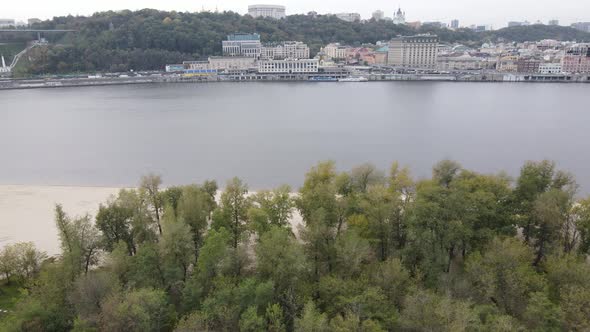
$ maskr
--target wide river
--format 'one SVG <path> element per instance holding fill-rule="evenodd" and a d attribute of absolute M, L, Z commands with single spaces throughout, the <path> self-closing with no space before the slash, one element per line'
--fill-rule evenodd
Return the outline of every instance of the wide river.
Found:
<path fill-rule="evenodd" d="M 446 158 L 457 160 L 466 168 L 487 173 L 503 170 L 515 176 L 525 160 L 555 159 L 559 167 L 575 174 L 583 194 L 590 193 L 590 84 L 520 84 L 405 82 L 377 83 L 256 83 L 176 84 L 0 91 L 0 184 L 95 186 L 131 186 L 137 184 L 140 175 L 150 172 L 161 174 L 166 185 L 183 184 L 215 178 L 222 184 L 233 176 L 242 177 L 253 189 L 270 188 L 287 182 L 297 189 L 302 183 L 306 171 L 320 160 L 335 160 L 340 170 L 348 170 L 358 164 L 370 162 L 385 170 L 395 160 L 410 167 L 417 177 L 429 177 L 432 164 Z"/>

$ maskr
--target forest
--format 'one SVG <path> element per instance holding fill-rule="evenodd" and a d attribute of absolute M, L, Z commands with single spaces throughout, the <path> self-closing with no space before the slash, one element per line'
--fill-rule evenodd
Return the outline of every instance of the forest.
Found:
<path fill-rule="evenodd" d="M 331 15 L 292 15 L 284 19 L 255 18 L 230 12 L 216 13 L 205 12 L 201 13 L 173 12 L 145 9 L 137 11 L 100 12 L 88 17 L 80 16 L 56 17 L 50 20 L 35 24 L 32 28 L 47 29 L 72 29 L 78 31 L 73 33 L 45 35 L 52 46 L 36 48 L 30 54 L 31 61 L 17 69 L 16 75 L 47 74 L 103 71 L 160 70 L 167 64 L 176 63 L 186 60 L 198 60 L 213 55 L 221 55 L 221 42 L 229 34 L 237 32 L 259 32 L 263 42 L 291 40 L 302 41 L 310 45 L 312 56 L 328 43 L 337 42 L 349 45 L 358 45 L 389 40 L 395 36 L 422 33 L 438 34 L 442 42 L 451 43 L 459 42 L 469 46 L 478 46 L 487 41 L 534 41 L 546 39 L 590 41 L 590 34 L 567 27 L 539 25 L 509 28 L 479 33 L 469 29 L 450 30 L 437 28 L 431 25 L 424 25 L 418 30 L 405 25 L 397 25 L 387 21 L 345 22 Z M 37 36 L 5 33 L 0 36 L 6 41 L 34 40 Z"/>
<path fill-rule="evenodd" d="M 409 169 L 394 163 L 386 173 L 368 163 L 340 173 L 333 162 L 321 162 L 309 170 L 300 189 L 295 192 L 288 186 L 252 193 L 238 177 L 229 181 L 221 192 L 215 181 L 164 189 L 160 175 L 143 176 L 137 189 L 126 189 L 100 206 L 96 216 L 70 216 L 59 204 L 55 208 L 55 221 L 61 245 L 61 254 L 51 258 L 28 243 L 8 245 L 0 253 L 0 270 L 4 284 L 18 286 L 21 298 L 8 313 L 0 314 L 0 331 L 13 331 L 360 331 L 590 331 L 590 199 L 580 199 L 575 178 L 549 161 L 525 163 L 516 179 L 503 174 L 482 174 L 465 169 L 454 161 L 444 160 L 433 166 L 431 179 L 414 179 Z"/>

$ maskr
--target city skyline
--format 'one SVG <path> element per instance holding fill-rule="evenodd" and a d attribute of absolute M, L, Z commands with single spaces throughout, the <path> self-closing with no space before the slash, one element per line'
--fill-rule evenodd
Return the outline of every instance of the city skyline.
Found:
<path fill-rule="evenodd" d="M 164 3 L 156 0 L 107 0 L 96 2 L 76 3 L 76 9 L 72 10 L 71 0 L 55 0 L 50 3 L 40 0 L 31 0 L 27 9 L 21 6 L 12 8 L 8 5 L 0 14 L 0 18 L 13 18 L 20 22 L 33 17 L 49 19 L 55 16 L 80 15 L 87 16 L 97 11 L 152 8 L 160 10 L 197 12 L 203 9 L 210 11 L 231 11 L 243 14 L 247 13 L 249 5 L 260 3 L 283 5 L 287 7 L 287 15 L 302 14 L 312 11 L 322 14 L 346 12 L 359 13 L 363 19 L 369 19 L 374 11 L 381 10 L 385 13 L 385 17 L 392 17 L 395 10 L 401 7 L 406 13 L 406 21 L 438 21 L 448 24 L 454 19 L 459 19 L 461 26 L 480 25 L 488 25 L 496 29 L 505 27 L 509 21 L 527 21 L 534 23 L 539 20 L 546 25 L 551 20 L 559 20 L 560 24 L 568 27 L 571 23 L 590 20 L 584 13 L 590 12 L 590 3 L 577 0 L 562 0 L 558 8 L 554 8 L 554 2 L 546 0 L 519 0 L 519 6 L 515 8 L 513 1 L 501 0 L 494 2 L 479 1 L 457 0 L 442 3 L 434 0 L 408 1 L 399 1 L 395 2 L 383 0 L 372 1 L 368 4 L 347 0 L 337 2 L 330 0 L 319 3 L 309 0 L 258 1 L 254 0 L 226 0 L 222 1 L 210 0 L 200 1 L 178 0 L 170 0 Z M 511 8 L 510 14 L 506 15 L 506 8 Z"/>

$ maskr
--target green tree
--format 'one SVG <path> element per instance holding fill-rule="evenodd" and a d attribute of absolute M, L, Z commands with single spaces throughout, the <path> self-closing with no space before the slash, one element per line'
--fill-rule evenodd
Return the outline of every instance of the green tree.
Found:
<path fill-rule="evenodd" d="M 165 292 L 161 290 L 140 289 L 123 293 L 117 293 L 106 299 L 102 305 L 101 322 L 101 329 L 111 331 L 164 331 L 171 328 L 175 318 L 174 312 L 167 303 Z"/>
<path fill-rule="evenodd" d="M 220 206 L 218 210 L 216 210 L 213 216 L 213 227 L 216 229 L 223 227 L 230 231 L 232 235 L 232 248 L 237 249 L 240 242 L 247 231 L 248 217 L 248 211 L 251 206 L 251 200 L 247 197 L 248 189 L 246 185 L 238 178 L 235 178 L 228 182 L 225 191 L 221 194 Z"/>
<path fill-rule="evenodd" d="M 309 301 L 305 306 L 301 317 L 295 319 L 295 327 L 294 331 L 299 332 L 320 332 L 329 331 L 329 325 L 326 316 L 318 311 L 315 306 L 313 302 Z"/>

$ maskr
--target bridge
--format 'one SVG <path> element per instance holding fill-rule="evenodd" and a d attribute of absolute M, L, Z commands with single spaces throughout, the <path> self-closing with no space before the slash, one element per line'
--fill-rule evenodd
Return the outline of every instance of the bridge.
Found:
<path fill-rule="evenodd" d="M 77 30 L 65 29 L 0 29 L 0 33 L 15 33 L 13 32 L 22 33 L 26 33 L 28 32 L 37 33 L 37 37 L 38 43 L 42 41 L 41 37 L 41 33 L 60 33 L 73 32 L 77 32 Z"/>

